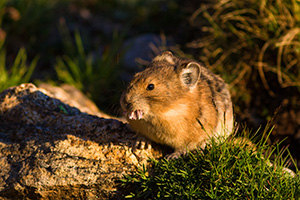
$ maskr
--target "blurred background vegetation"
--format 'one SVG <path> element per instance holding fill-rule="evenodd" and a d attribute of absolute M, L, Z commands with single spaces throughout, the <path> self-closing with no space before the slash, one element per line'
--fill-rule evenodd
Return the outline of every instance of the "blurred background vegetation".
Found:
<path fill-rule="evenodd" d="M 160 46 L 151 47 L 154 55 L 164 50 L 170 50 L 178 55 L 193 58 L 201 61 L 210 69 L 224 78 L 230 86 L 237 121 L 251 128 L 263 127 L 271 118 L 276 126 L 271 137 L 271 142 L 286 138 L 284 145 L 290 145 L 290 149 L 295 157 L 299 159 L 300 128 L 300 0 L 250 0 L 200 1 L 192 0 L 188 1 L 146 0 L 51 0 L 1 0 L 0 5 L 0 91 L 23 82 L 50 82 L 54 84 L 67 83 L 73 85 L 82 91 L 95 102 L 99 108 L 110 114 L 119 116 L 119 97 L 123 89 L 133 73 L 140 70 L 139 66 L 133 69 L 126 67 L 125 56 L 130 51 L 143 51 L 147 47 L 142 45 L 137 49 L 132 50 L 126 43 L 133 39 L 148 34 L 159 36 L 161 40 Z M 147 63 L 140 59 L 140 64 Z"/>

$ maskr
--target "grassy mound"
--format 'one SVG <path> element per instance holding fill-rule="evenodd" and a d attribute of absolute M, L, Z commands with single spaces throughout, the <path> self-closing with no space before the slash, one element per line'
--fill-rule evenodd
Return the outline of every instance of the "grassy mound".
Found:
<path fill-rule="evenodd" d="M 174 160 L 169 161 L 162 159 L 161 161 L 151 160 L 152 167 L 148 169 L 143 168 L 136 174 L 126 176 L 123 180 L 123 185 L 128 192 L 126 198 L 151 199 L 163 199 L 167 198 L 174 199 L 296 199 L 300 197 L 300 179 L 298 176 L 294 177 L 290 172 L 286 171 L 284 167 L 288 157 L 282 157 L 282 152 L 273 153 L 279 148 L 273 147 L 268 147 L 263 139 L 258 145 L 253 145 L 245 140 L 238 141 L 235 139 L 220 144 L 214 140 L 202 150 L 198 150 L 195 154 L 191 153 L 184 157 Z M 274 157 L 272 164 L 268 161 L 271 155 Z M 267 157 L 263 155 L 265 151 L 270 152 Z"/>

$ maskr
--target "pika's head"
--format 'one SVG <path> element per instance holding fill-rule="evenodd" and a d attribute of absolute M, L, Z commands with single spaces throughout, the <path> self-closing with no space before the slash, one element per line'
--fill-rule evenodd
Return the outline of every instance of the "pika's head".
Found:
<path fill-rule="evenodd" d="M 184 97 L 188 93 L 192 93 L 195 89 L 199 80 L 201 71 L 200 65 L 196 62 L 175 57 L 171 52 L 164 52 L 164 53 L 154 58 L 149 66 L 143 71 L 136 74 L 131 81 L 126 89 L 121 96 L 120 103 L 126 117 L 130 120 L 144 120 L 149 121 L 159 113 L 165 110 L 174 102 Z"/>

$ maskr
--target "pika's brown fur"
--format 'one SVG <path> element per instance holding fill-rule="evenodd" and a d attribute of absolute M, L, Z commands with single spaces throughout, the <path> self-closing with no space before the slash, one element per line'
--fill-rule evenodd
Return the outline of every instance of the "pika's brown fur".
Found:
<path fill-rule="evenodd" d="M 131 127 L 135 131 L 158 143 L 167 145 L 175 149 L 175 152 L 183 152 L 187 149 L 192 150 L 200 146 L 203 147 L 207 139 L 212 136 L 222 135 L 227 136 L 231 133 L 233 125 L 233 115 L 231 99 L 227 86 L 221 78 L 196 61 L 182 58 L 175 57 L 171 52 L 166 52 L 154 58 L 149 66 L 143 71 L 136 74 L 131 81 L 121 97 L 120 104 Z"/>

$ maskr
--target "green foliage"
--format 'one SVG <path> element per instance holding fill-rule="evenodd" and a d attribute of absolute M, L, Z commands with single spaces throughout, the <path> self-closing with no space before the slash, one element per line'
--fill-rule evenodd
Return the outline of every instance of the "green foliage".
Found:
<path fill-rule="evenodd" d="M 122 181 L 128 192 L 126 198 L 155 199 L 163 199 L 167 198 L 174 199 L 295 199 L 300 198 L 300 180 L 298 176 L 294 177 L 283 170 L 287 157 L 282 157 L 282 152 L 278 153 L 271 165 L 269 161 L 270 157 L 278 147 L 266 147 L 266 140 L 261 140 L 259 145 L 255 147 L 247 142 L 247 140 L 241 140 L 238 144 L 234 139 L 220 144 L 213 138 L 211 144 L 206 146 L 204 150 L 199 150 L 195 154 L 191 153 L 184 157 L 174 160 L 168 161 L 164 159 L 160 161 L 151 160 L 152 168 L 148 170 L 144 168 L 139 170 L 136 174 L 130 175 L 126 175 Z M 263 155 L 266 151 L 270 152 L 267 157 Z"/>
<path fill-rule="evenodd" d="M 4 42 L 3 40 L 0 44 L 0 91 L 1 91 L 9 87 L 18 85 L 25 82 L 28 82 L 33 72 L 38 60 L 38 57 L 35 57 L 29 66 L 27 64 L 27 55 L 24 48 L 21 48 L 18 53 L 13 62 L 12 66 L 6 67 L 6 52 L 4 46 Z"/>
<path fill-rule="evenodd" d="M 18 44 L 17 47 L 21 45 L 26 47 L 27 51 L 36 53 L 37 48 L 39 53 L 47 47 L 47 42 L 51 28 L 53 28 L 53 25 L 57 17 L 57 10 L 58 5 L 64 5 L 68 0 L 61 1 L 55 0 L 47 1 L 49 0 L 21 0 L 23 1 L 15 0 L 2 0 L 0 4 L 0 29 L 2 28 L 5 32 L 7 36 L 7 45 L 11 48 L 15 45 L 13 44 Z M 14 51 L 18 51 L 15 48 Z"/>
<path fill-rule="evenodd" d="M 94 55 L 86 53 L 82 39 L 78 31 L 74 34 L 75 40 L 75 49 L 73 43 L 72 38 L 65 29 L 63 31 L 63 39 L 66 55 L 57 58 L 57 62 L 55 68 L 59 81 L 73 85 L 87 94 L 99 105 L 105 102 L 107 93 L 115 85 L 118 78 L 119 73 L 118 65 L 119 60 L 122 55 L 120 51 L 122 36 L 116 33 L 113 37 L 113 40 L 110 46 L 106 46 L 103 51 L 99 56 L 94 53 Z"/>

